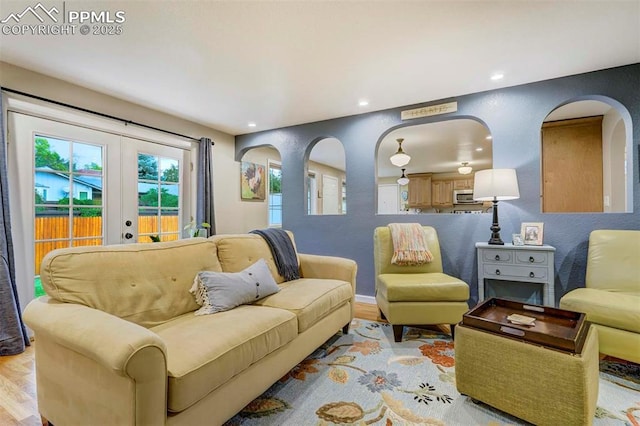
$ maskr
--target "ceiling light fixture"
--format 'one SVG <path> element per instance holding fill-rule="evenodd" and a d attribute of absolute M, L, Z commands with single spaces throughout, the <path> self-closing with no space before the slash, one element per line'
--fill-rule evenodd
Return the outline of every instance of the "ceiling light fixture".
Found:
<path fill-rule="evenodd" d="M 489 135 L 484 138 L 487 140 L 492 140 L 492 136 L 490 135 Z"/>
<path fill-rule="evenodd" d="M 397 179 L 397 183 L 402 186 L 406 185 L 409 183 L 409 179 L 405 176 L 405 168 L 402 168 L 402 173 L 401 177 Z"/>
<path fill-rule="evenodd" d="M 403 138 L 396 139 L 399 145 L 397 152 L 390 157 L 390 160 L 393 165 L 398 167 L 402 167 L 408 164 L 411 158 L 411 157 L 404 152 L 401 145 L 404 140 Z"/>
<path fill-rule="evenodd" d="M 500 80 L 504 78 L 504 74 L 500 73 L 495 73 L 489 78 L 494 81 Z"/>
<path fill-rule="evenodd" d="M 468 166 L 468 162 L 462 162 L 462 166 L 458 168 L 458 172 L 463 175 L 466 175 L 471 173 L 472 171 L 472 167 L 470 166 Z"/>
<path fill-rule="evenodd" d="M 365 99 L 363 99 L 358 102 L 358 105 L 362 107 L 367 106 L 369 105 L 369 101 Z"/>
<path fill-rule="evenodd" d="M 482 147 L 478 147 L 474 150 L 477 152 L 482 152 L 483 150 L 483 148 Z"/>
<path fill-rule="evenodd" d="M 252 127 L 252 128 L 256 127 L 256 123 L 253 122 L 249 122 L 248 125 L 248 127 Z"/>

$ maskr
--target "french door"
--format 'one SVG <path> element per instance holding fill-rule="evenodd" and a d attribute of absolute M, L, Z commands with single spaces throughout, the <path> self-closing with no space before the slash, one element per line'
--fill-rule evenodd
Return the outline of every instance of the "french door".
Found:
<path fill-rule="evenodd" d="M 139 242 L 166 241 L 180 238 L 183 225 L 191 219 L 184 217 L 189 205 L 189 174 L 185 165 L 189 164 L 189 150 L 153 143 L 106 132 L 9 111 L 8 116 L 9 141 L 8 148 L 12 227 L 16 265 L 16 281 L 22 307 L 42 292 L 40 280 L 40 263 L 48 252 L 57 248 Z"/>

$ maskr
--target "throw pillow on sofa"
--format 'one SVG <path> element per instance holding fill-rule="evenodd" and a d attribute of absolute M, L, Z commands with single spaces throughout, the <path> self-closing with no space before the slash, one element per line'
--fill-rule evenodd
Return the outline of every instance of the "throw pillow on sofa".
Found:
<path fill-rule="evenodd" d="M 194 296 L 198 304 L 203 306 L 195 312 L 196 316 L 226 311 L 243 304 L 252 303 L 280 290 L 271 273 L 265 260 L 261 259 L 244 270 L 236 273 L 230 273 L 207 271 L 199 272 L 194 279 L 194 283 L 190 291 Z"/>

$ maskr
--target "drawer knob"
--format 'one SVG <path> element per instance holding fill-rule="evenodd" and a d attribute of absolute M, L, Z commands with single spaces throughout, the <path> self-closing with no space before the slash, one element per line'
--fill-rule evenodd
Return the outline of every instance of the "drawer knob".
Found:
<path fill-rule="evenodd" d="M 500 275 L 501 273 L 499 269 L 496 269 L 495 273 L 496 275 Z"/>
<path fill-rule="evenodd" d="M 532 263 L 534 262 L 534 257 L 532 256 L 529 257 L 529 262 Z"/>
<path fill-rule="evenodd" d="M 530 272 L 529 276 L 530 278 L 534 278 L 535 276 L 534 272 Z"/>
<path fill-rule="evenodd" d="M 495 258 L 496 261 L 499 261 L 500 260 L 500 256 L 498 255 L 496 255 Z"/>

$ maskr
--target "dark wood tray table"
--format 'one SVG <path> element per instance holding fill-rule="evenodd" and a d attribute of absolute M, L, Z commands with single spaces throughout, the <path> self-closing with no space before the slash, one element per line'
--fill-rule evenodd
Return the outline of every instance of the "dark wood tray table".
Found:
<path fill-rule="evenodd" d="M 474 328 L 504 336 L 575 354 L 581 354 L 590 324 L 585 318 L 585 314 L 546 306 L 531 304 L 496 298 L 490 298 L 479 304 L 467 313 L 463 315 L 462 324 Z M 512 314 L 519 314 L 536 319 L 534 325 L 521 325 L 510 322 L 507 317 Z"/>

